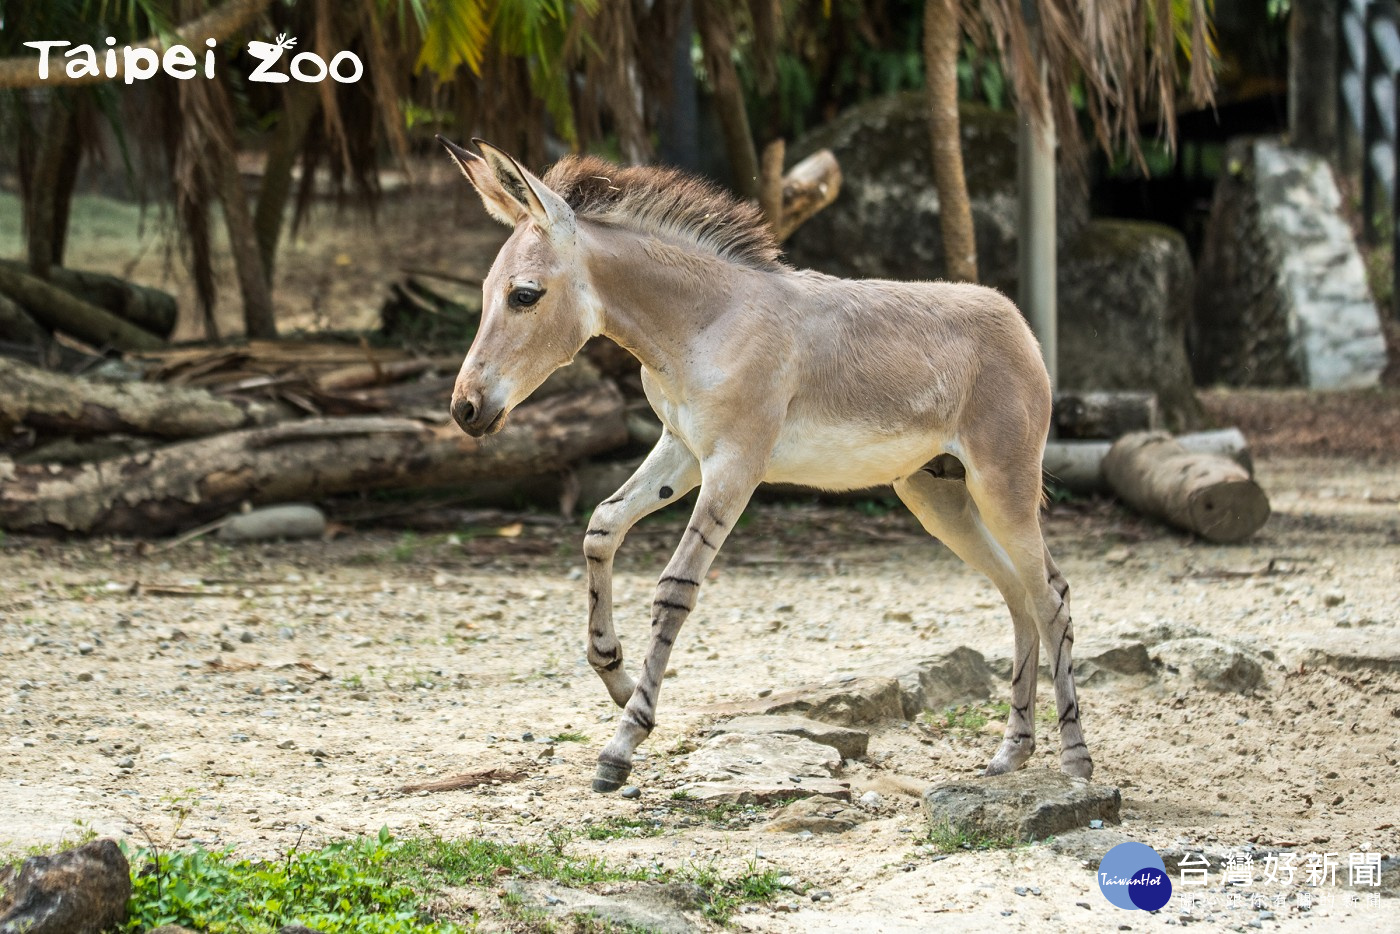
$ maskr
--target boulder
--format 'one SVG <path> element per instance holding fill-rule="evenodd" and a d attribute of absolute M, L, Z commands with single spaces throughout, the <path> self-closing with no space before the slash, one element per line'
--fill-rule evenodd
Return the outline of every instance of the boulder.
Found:
<path fill-rule="evenodd" d="M 1227 146 L 1226 169 L 1218 183 L 1207 224 L 1197 279 L 1194 362 L 1198 381 L 1243 386 L 1307 386 L 1318 390 L 1376 386 L 1387 361 L 1379 314 L 1370 293 L 1365 268 L 1346 219 L 1341 215 L 1342 200 L 1328 163 L 1322 157 L 1288 147 L 1273 139 L 1238 139 Z"/>
<path fill-rule="evenodd" d="M 1025 769 L 1001 775 L 940 785 L 925 791 L 923 807 L 932 827 L 948 826 L 975 839 L 1013 839 L 1019 841 L 1039 840 L 1074 829 L 1088 826 L 1095 819 L 1115 824 L 1120 823 L 1121 793 L 1117 788 L 1092 784 L 1057 771 L 1038 769 Z"/>
<path fill-rule="evenodd" d="M 35 856 L 27 859 L 17 868 L 8 865 L 0 871 L 0 934 L 98 934 L 125 922 L 131 889 L 129 863 L 112 839 L 99 839 L 51 856 Z"/>
<path fill-rule="evenodd" d="M 710 712 L 726 715 L 749 714 L 771 715 L 792 714 L 815 720 L 849 726 L 872 723 L 887 719 L 905 719 L 904 695 L 899 681 L 894 677 L 870 676 L 866 677 L 849 677 L 841 681 L 802 686 L 790 691 L 748 701 L 719 704 L 706 708 Z"/>
<path fill-rule="evenodd" d="M 648 931 L 657 934 L 689 934 L 702 928 L 698 917 L 710 900 L 702 888 L 691 883 L 642 883 L 622 892 L 606 895 L 566 887 L 547 882 L 509 880 L 504 889 L 533 911 L 557 918 L 584 916 L 593 919 L 604 930 Z"/>
<path fill-rule="evenodd" d="M 789 150 L 792 163 L 822 148 L 832 150 L 842 169 L 842 190 L 836 201 L 803 225 L 786 244 L 790 263 L 849 278 L 934 279 L 946 276 L 939 219 L 939 199 L 933 186 L 926 97 L 922 92 L 909 92 L 862 102 L 796 141 Z M 1016 280 L 1017 172 L 1017 120 L 1014 114 L 965 103 L 960 106 L 962 144 L 982 282 L 1005 289 L 1012 288 Z M 1074 194 L 1073 183 L 1062 179 L 1057 220 L 1061 238 L 1073 235 L 1084 221 L 1082 193 Z"/>
<path fill-rule="evenodd" d="M 1079 390 L 1145 390 L 1156 393 L 1163 422 L 1175 432 L 1191 430 L 1203 424 L 1204 413 L 1194 393 L 1194 379 L 1187 353 L 1187 333 L 1192 311 L 1193 271 L 1188 247 L 1180 232 L 1156 223 L 1094 218 L 1072 238 L 1062 242 L 1059 252 L 1058 293 L 1059 385 Z"/>

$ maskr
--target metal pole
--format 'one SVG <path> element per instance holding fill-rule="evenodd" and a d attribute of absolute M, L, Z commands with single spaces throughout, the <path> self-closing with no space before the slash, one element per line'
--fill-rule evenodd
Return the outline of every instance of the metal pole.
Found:
<path fill-rule="evenodd" d="M 1042 101 L 1046 117 L 1046 126 L 1038 133 L 1026 113 L 1022 112 L 1018 137 L 1018 242 L 1019 303 L 1041 345 L 1042 354 L 1053 387 L 1058 388 L 1056 237 L 1055 129 L 1049 104 L 1047 99 Z M 1041 60 L 1042 94 L 1047 86 L 1045 63 Z"/>

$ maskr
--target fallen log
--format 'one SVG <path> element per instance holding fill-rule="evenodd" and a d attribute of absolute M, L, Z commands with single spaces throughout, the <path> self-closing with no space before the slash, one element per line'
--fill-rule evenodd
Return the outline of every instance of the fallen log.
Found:
<path fill-rule="evenodd" d="M 1239 542 L 1249 537 L 1266 522 L 1271 512 L 1266 494 L 1240 464 L 1219 455 L 1189 451 L 1169 435 L 1160 431 L 1129 434 L 1115 442 L 1103 462 L 1103 473 L 1111 489 L 1125 502 L 1137 510 L 1193 532 L 1210 541 L 1221 543 Z"/>
<path fill-rule="evenodd" d="M 52 336 L 43 328 L 20 306 L 4 295 L 0 295 L 0 338 L 13 343 L 37 348 L 46 346 Z"/>
<path fill-rule="evenodd" d="M 141 435 L 169 439 L 187 439 L 269 424 L 281 418 L 279 409 L 256 402 L 216 396 L 206 390 L 141 382 L 108 382 L 45 371 L 11 359 L 0 358 L 0 432 L 22 427 L 41 433 L 85 438 L 109 434 Z"/>
<path fill-rule="evenodd" d="M 121 350 L 151 350 L 164 346 L 164 341 L 152 333 L 68 292 L 64 289 L 10 266 L 0 265 L 0 291 L 22 306 L 31 317 L 54 330 L 60 330 L 97 347 L 109 346 Z"/>
<path fill-rule="evenodd" d="M 1089 441 L 1068 440 L 1049 442 L 1046 447 L 1043 468 L 1046 483 L 1078 494 L 1107 493 L 1112 491 L 1103 473 L 1103 462 L 1113 445 L 1112 441 Z M 1188 451 L 1223 456 L 1237 463 L 1250 475 L 1254 470 L 1246 439 L 1237 428 L 1179 435 L 1175 440 Z"/>
<path fill-rule="evenodd" d="M 177 324 L 178 306 L 174 296 L 162 290 L 137 284 L 113 275 L 90 271 L 69 269 L 55 266 L 49 269 L 47 281 L 82 300 L 106 310 L 161 338 L 168 338 Z M 16 271 L 27 272 L 27 265 L 13 260 L 0 260 L 0 264 Z"/>
<path fill-rule="evenodd" d="M 454 424 L 426 425 L 409 419 L 377 417 L 312 419 L 229 433 L 104 462 L 77 466 L 23 465 L 0 459 L 0 529 L 44 534 L 100 533 L 154 536 L 187 529 L 226 514 L 246 502 L 261 504 L 312 500 L 332 494 L 394 488 L 428 489 L 466 486 L 487 479 L 545 473 L 626 443 L 623 399 L 613 383 L 603 382 L 574 394 L 563 394 L 520 407 L 500 434 L 479 439 L 466 436 Z"/>

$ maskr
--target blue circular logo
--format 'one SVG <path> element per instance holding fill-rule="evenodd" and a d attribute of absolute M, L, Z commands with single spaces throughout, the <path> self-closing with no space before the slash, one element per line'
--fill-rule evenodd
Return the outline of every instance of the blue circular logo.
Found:
<path fill-rule="evenodd" d="M 1125 842 L 1111 848 L 1101 861 L 1098 872 L 1099 887 L 1106 899 L 1115 906 L 1127 910 L 1156 911 L 1165 906 L 1171 897 L 1172 887 L 1162 859 L 1149 845 L 1135 842 Z"/>

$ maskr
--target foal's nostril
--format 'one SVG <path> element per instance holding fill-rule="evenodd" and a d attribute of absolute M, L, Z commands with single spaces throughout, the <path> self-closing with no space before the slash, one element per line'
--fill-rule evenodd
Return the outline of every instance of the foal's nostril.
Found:
<path fill-rule="evenodd" d="M 455 401 L 452 406 L 452 415 L 455 421 L 463 428 L 467 428 L 472 422 L 476 413 L 476 408 L 472 401 L 466 398 L 462 398 Z"/>

